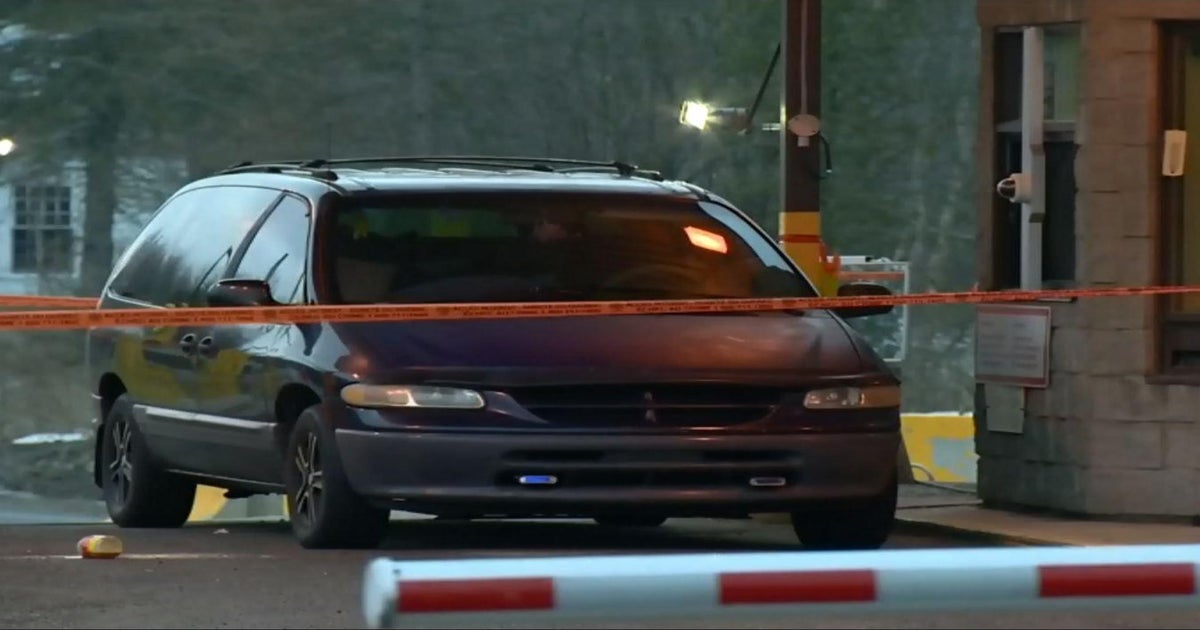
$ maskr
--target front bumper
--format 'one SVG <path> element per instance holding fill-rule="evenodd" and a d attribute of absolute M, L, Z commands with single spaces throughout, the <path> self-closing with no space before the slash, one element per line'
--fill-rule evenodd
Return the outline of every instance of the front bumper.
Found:
<path fill-rule="evenodd" d="M 897 431 L 880 433 L 656 435 L 652 434 L 597 434 L 402 432 L 339 429 L 336 433 L 340 457 L 352 488 L 365 497 L 397 509 L 440 514 L 583 515 L 632 510 L 657 512 L 672 516 L 715 516 L 798 509 L 806 503 L 862 499 L 877 495 L 894 482 L 901 437 Z M 524 486 L 516 482 L 520 475 L 553 475 L 559 481 L 553 486 Z M 778 487 L 754 487 L 750 478 L 783 477 L 787 483 Z"/>

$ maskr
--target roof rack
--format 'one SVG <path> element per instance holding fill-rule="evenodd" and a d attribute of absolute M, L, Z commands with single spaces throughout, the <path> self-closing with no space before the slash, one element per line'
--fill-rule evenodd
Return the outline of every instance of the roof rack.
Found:
<path fill-rule="evenodd" d="M 332 170 L 306 166 L 300 162 L 279 162 L 266 163 L 242 162 L 231 166 L 218 172 L 218 174 L 227 174 L 252 172 L 275 173 L 298 173 L 329 181 L 338 181 L 338 174 Z"/>
<path fill-rule="evenodd" d="M 648 175 L 662 177 L 657 172 L 641 169 L 635 165 L 617 161 L 603 161 L 557 158 L 506 156 L 481 156 L 461 155 L 431 156 L 405 156 L 323 159 L 316 159 L 297 163 L 301 167 L 316 168 L 342 164 L 369 163 L 418 163 L 463 166 L 486 166 L 504 168 L 537 170 L 547 172 L 561 172 L 591 170 L 595 172 L 606 170 L 615 170 L 622 176 Z M 561 169 L 554 166 L 570 166 L 574 169 Z"/>
<path fill-rule="evenodd" d="M 639 176 L 661 182 L 665 179 L 660 171 L 642 169 L 634 165 L 618 161 L 602 161 L 558 158 L 453 155 L 447 156 L 425 155 L 380 157 L 295 160 L 276 160 L 260 163 L 248 161 L 238 163 L 221 170 L 216 174 L 248 173 L 252 172 L 305 175 L 329 182 L 337 181 L 340 177 L 332 167 L 339 165 L 366 164 L 397 164 L 430 165 L 519 170 L 528 170 L 555 173 L 590 172 L 596 173 L 614 171 L 623 177 Z"/>
<path fill-rule="evenodd" d="M 578 172 L 604 172 L 608 170 L 616 169 L 624 176 L 636 175 L 660 182 L 665 180 L 665 176 L 660 171 L 637 169 L 628 173 L 621 172 L 620 169 L 614 166 L 582 166 L 560 169 L 556 171 L 561 173 Z"/>

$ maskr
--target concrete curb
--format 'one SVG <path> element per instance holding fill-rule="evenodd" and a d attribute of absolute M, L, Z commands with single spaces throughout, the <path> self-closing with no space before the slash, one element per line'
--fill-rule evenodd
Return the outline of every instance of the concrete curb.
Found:
<path fill-rule="evenodd" d="M 940 535 L 975 541 L 987 544 L 1010 546 L 1064 547 L 1076 547 L 1081 545 L 1059 541 L 1055 541 L 1034 537 L 968 528 L 923 520 L 898 514 L 896 518 L 896 531 L 911 534 Z"/>
<path fill-rule="evenodd" d="M 1013 546 L 1038 546 L 1043 547 L 1066 546 L 1083 546 L 1077 544 L 993 531 L 981 530 L 929 521 L 903 514 L 906 510 L 901 510 L 896 517 L 896 531 L 902 534 L 951 536 L 956 538 L 976 541 L 982 544 Z M 755 514 L 750 518 L 758 522 L 775 525 L 791 525 L 790 517 L 786 514 Z M 910 508 L 917 511 L 922 508 Z"/>

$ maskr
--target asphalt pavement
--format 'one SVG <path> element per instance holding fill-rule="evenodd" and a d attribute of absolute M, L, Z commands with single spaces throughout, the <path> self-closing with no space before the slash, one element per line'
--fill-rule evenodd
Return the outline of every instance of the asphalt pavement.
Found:
<path fill-rule="evenodd" d="M 284 523 L 202 524 L 175 530 L 121 530 L 103 525 L 19 525 L 0 527 L 0 628 L 363 628 L 360 606 L 362 571 L 368 560 L 382 555 L 412 559 L 726 551 L 797 550 L 789 527 L 756 521 L 674 520 L 655 530 L 605 529 L 586 521 L 439 521 L 422 519 L 397 521 L 385 546 L 374 551 L 308 551 L 297 547 Z M 755 619 L 731 624 L 698 618 L 682 623 L 640 621 L 633 612 L 618 624 L 558 625 L 562 628 L 996 628 L 1200 628 L 1200 614 L 934 614 L 864 617 Z M 124 541 L 125 554 L 117 560 L 84 560 L 76 558 L 75 543 L 85 535 L 115 533 Z M 902 532 L 896 533 L 888 548 L 955 548 L 976 544 L 959 539 Z"/>

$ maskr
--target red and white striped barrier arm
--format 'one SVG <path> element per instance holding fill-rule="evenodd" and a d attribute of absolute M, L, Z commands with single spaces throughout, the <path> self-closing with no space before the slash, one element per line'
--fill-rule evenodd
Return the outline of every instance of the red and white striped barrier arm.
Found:
<path fill-rule="evenodd" d="M 942 611 L 1057 610 L 1073 608 L 1149 609 L 1200 608 L 1197 573 L 1200 562 L 1200 545 L 1069 548 L 960 549 L 831 553 L 794 552 L 424 561 L 373 560 L 366 568 L 362 605 L 370 628 L 427 627 L 443 623 L 477 627 L 516 622 L 543 623 L 568 620 L 622 620 L 742 617 L 785 614 L 848 614 Z"/>

